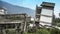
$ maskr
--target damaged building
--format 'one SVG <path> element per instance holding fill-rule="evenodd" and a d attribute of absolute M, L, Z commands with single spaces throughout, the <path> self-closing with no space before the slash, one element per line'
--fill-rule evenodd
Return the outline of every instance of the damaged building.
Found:
<path fill-rule="evenodd" d="M 6 9 L 5 9 L 1 7 L 0 10 L 0 32 L 1 34 L 5 34 L 6 32 L 6 30 L 18 30 L 18 32 L 25 31 L 26 31 L 28 23 L 30 23 L 31 19 L 31 16 L 29 16 L 25 13 L 19 14 L 6 14 Z"/>
<path fill-rule="evenodd" d="M 40 27 L 44 26 L 49 27 L 47 26 L 52 26 L 52 21 L 54 13 L 54 9 L 55 3 L 43 2 L 42 1 L 41 7 L 36 6 L 36 23 L 35 21 L 36 25 L 38 25 Z"/>

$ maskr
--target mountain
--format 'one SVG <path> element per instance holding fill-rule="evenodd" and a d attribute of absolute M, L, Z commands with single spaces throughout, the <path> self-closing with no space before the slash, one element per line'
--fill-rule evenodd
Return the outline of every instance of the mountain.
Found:
<path fill-rule="evenodd" d="M 2 1 L 0 1 L 0 8 L 1 6 L 5 8 L 6 8 L 7 12 L 7 14 L 16 14 L 25 13 L 29 15 L 34 17 L 35 13 L 35 11 L 29 8 L 24 7 L 20 6 L 13 5 L 9 3 Z"/>

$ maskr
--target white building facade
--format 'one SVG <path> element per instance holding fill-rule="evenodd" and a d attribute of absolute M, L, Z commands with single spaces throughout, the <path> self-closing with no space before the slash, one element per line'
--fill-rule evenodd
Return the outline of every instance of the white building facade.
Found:
<path fill-rule="evenodd" d="M 52 21 L 54 13 L 54 8 L 55 4 L 53 3 L 44 2 L 40 5 L 42 6 L 40 17 L 40 23 L 39 24 L 43 26 L 52 26 Z"/>

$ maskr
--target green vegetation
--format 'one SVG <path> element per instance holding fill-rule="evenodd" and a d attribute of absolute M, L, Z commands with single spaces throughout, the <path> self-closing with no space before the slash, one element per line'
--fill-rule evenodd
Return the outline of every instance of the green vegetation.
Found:
<path fill-rule="evenodd" d="M 51 29 L 50 33 L 51 31 L 51 34 L 60 34 L 60 30 L 55 28 L 56 29 Z"/>
<path fill-rule="evenodd" d="M 59 26 L 60 28 L 60 18 L 56 18 L 54 19 L 52 24 L 56 26 Z"/>
<path fill-rule="evenodd" d="M 30 32 L 30 33 L 28 31 L 28 34 L 51 34 L 50 33 L 48 30 L 44 29 L 38 29 L 34 32 Z"/>
<path fill-rule="evenodd" d="M 24 34 L 60 34 L 60 30 L 55 28 L 51 29 L 50 29 L 44 28 L 46 29 L 36 29 L 35 31 L 31 30 L 28 32 L 24 32 Z M 9 34 L 19 34 L 21 33 L 15 30 L 6 30 L 6 33 Z"/>
<path fill-rule="evenodd" d="M 30 33 L 28 31 L 28 34 L 56 34 L 60 34 L 60 30 L 55 28 L 53 29 L 38 29 L 34 32 L 30 32 Z"/>

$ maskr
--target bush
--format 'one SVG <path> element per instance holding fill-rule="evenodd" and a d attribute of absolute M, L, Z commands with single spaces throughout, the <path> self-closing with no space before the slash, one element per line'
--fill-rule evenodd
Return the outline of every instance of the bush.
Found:
<path fill-rule="evenodd" d="M 60 30 L 55 28 L 51 30 L 51 34 L 60 34 Z"/>
<path fill-rule="evenodd" d="M 50 34 L 50 32 L 46 29 L 37 29 L 36 32 L 30 33 L 27 34 Z"/>
<path fill-rule="evenodd" d="M 37 34 L 50 34 L 50 32 L 46 29 L 39 29 L 37 32 Z"/>

